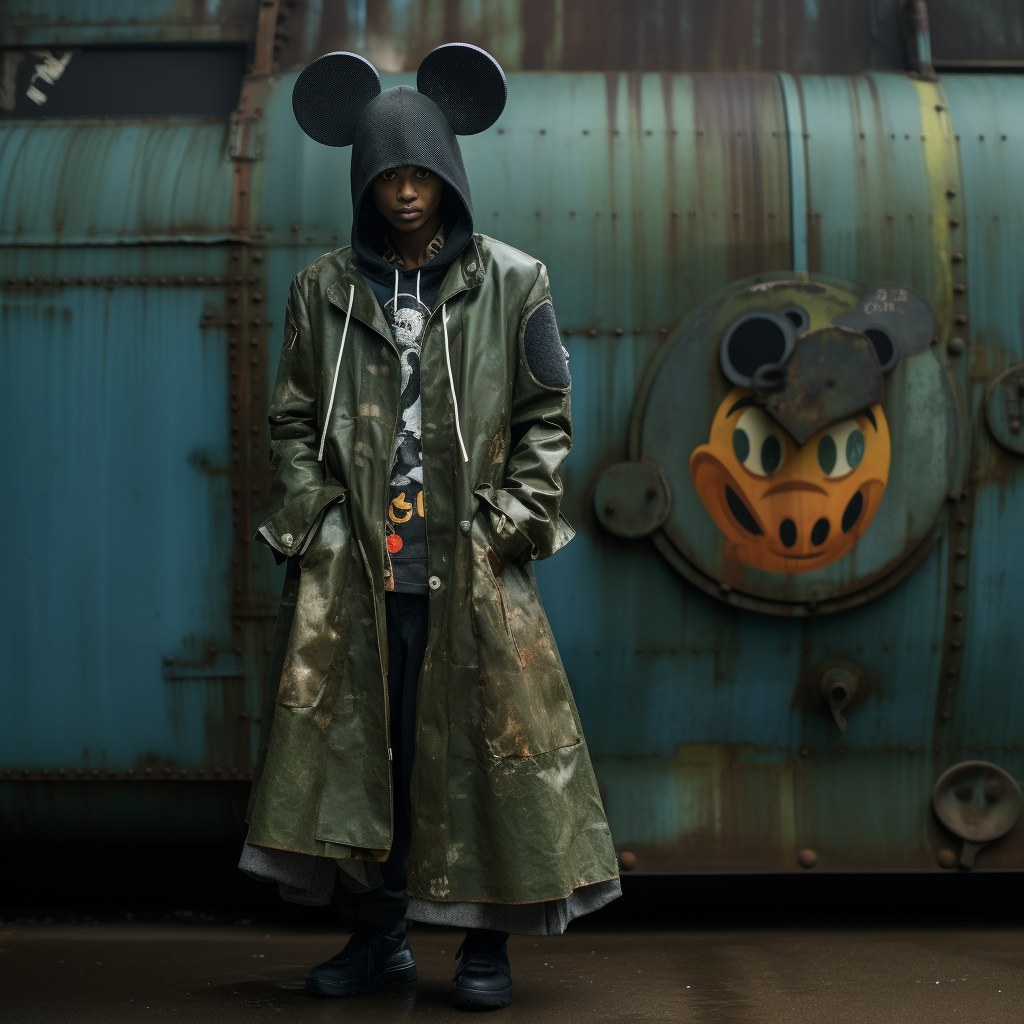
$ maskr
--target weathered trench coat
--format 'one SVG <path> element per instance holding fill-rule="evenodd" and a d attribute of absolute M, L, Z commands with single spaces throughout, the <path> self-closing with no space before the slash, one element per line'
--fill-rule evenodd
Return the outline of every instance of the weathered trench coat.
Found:
<path fill-rule="evenodd" d="M 507 245 L 478 234 L 448 271 L 423 334 L 421 355 L 424 504 L 431 582 L 428 641 L 418 692 L 408 896 L 425 900 L 516 904 L 563 899 L 579 887 L 617 877 L 616 858 L 576 709 L 538 592 L 531 561 L 549 556 L 572 538 L 571 528 L 559 516 L 561 464 L 571 445 L 569 394 L 540 384 L 530 371 L 522 342 L 527 317 L 551 296 L 545 266 Z M 290 562 L 272 662 L 272 683 L 249 815 L 249 844 L 328 857 L 384 861 L 392 842 L 392 781 L 388 731 L 385 514 L 400 396 L 399 356 L 376 299 L 347 248 L 323 256 L 295 278 L 288 301 L 285 339 L 270 415 L 274 474 L 272 515 L 261 528 L 261 537 Z M 352 288 L 353 304 L 321 461 L 318 454 Z M 460 452 L 443 335 L 442 304 L 446 310 L 451 369 L 468 464 Z"/>

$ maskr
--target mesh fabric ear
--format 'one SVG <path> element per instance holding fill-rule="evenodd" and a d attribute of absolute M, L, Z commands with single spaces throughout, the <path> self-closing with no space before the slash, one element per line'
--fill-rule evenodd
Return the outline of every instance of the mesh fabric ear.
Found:
<path fill-rule="evenodd" d="M 340 147 L 352 144 L 356 122 L 365 105 L 382 91 L 376 70 L 368 61 L 356 54 L 345 52 L 332 52 L 317 58 L 300 73 L 293 89 L 292 99 L 293 113 L 299 125 L 308 136 L 324 145 Z"/>
<path fill-rule="evenodd" d="M 470 44 L 453 43 L 440 46 L 425 57 L 417 71 L 417 90 L 436 102 L 457 135 L 474 135 L 493 125 L 503 111 L 507 96 L 507 87 L 504 73 L 495 59 L 484 50 Z"/>

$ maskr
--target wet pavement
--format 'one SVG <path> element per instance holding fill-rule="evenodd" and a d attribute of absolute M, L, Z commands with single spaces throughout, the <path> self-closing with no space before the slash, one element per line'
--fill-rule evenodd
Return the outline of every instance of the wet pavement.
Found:
<path fill-rule="evenodd" d="M 509 944 L 516 987 L 512 1007 L 497 1012 L 505 1023 L 664 1021 L 727 1024 L 946 1024 L 1018 1024 L 1024 1017 L 1024 929 L 985 927 L 878 928 L 764 927 L 732 930 L 574 930 L 555 938 L 512 937 Z M 343 1001 L 308 998 L 301 988 L 308 967 L 336 953 L 345 936 L 262 925 L 127 924 L 15 925 L 0 929 L 0 1018 L 7 1024 L 146 1024 L 150 1022 L 340 1022 L 466 1019 L 447 1002 L 458 932 L 420 927 L 409 931 L 421 978 L 415 986 Z"/>

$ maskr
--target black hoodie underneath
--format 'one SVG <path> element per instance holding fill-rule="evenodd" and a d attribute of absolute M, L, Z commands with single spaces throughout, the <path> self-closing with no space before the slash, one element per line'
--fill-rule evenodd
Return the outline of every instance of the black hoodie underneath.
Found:
<path fill-rule="evenodd" d="M 391 588 L 400 592 L 428 594 L 428 562 L 423 500 L 422 442 L 420 424 L 420 347 L 423 331 L 449 267 L 472 240 L 473 220 L 471 199 L 458 142 L 448 122 L 433 101 L 407 86 L 384 91 L 367 105 L 357 125 L 352 161 L 353 226 L 352 243 L 359 260 L 359 269 L 377 297 L 400 356 L 402 393 L 393 446 L 390 492 L 385 524 L 392 569 Z M 409 271 L 386 261 L 387 222 L 377 209 L 372 194 L 372 180 L 384 170 L 409 165 L 424 167 L 439 175 L 445 183 L 442 204 L 446 244 L 426 265 Z"/>

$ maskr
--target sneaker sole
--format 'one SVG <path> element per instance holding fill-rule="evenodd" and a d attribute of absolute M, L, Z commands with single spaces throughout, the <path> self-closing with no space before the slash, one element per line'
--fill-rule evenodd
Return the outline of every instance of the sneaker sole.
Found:
<path fill-rule="evenodd" d="M 499 991 L 486 993 L 469 991 L 462 991 L 456 988 L 452 993 L 452 1005 L 458 1007 L 478 1007 L 501 1008 L 508 1006 L 511 1002 L 512 996 L 512 987 L 511 982 L 508 987 Z"/>
<path fill-rule="evenodd" d="M 333 984 L 323 978 L 306 977 L 305 990 L 307 994 L 329 997 L 340 997 L 370 993 L 382 989 L 417 981 L 418 976 L 415 966 L 393 969 L 365 982 L 353 984 Z"/>

